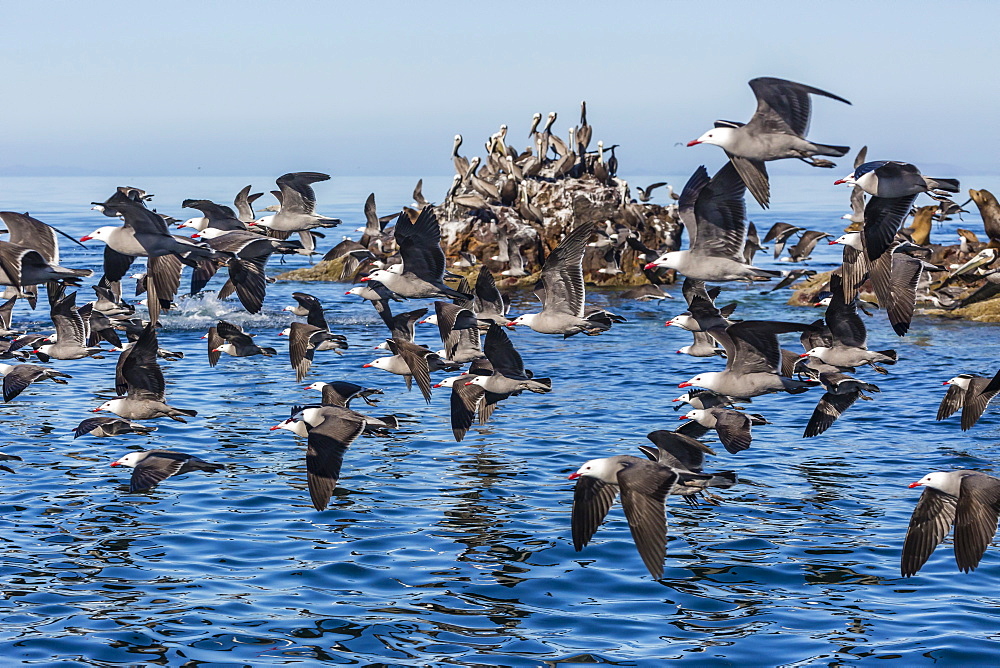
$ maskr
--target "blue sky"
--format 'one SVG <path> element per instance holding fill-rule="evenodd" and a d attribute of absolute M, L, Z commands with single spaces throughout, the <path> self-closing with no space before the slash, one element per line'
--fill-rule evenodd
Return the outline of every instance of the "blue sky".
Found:
<path fill-rule="evenodd" d="M 532 113 L 557 111 L 559 134 L 578 121 L 579 100 L 586 99 L 596 139 L 620 144 L 621 170 L 631 174 L 687 173 L 700 163 L 719 163 L 718 148 L 678 145 L 700 135 L 717 118 L 747 120 L 755 103 L 746 81 L 756 76 L 776 76 L 809 83 L 852 100 L 853 106 L 816 99 L 810 138 L 828 144 L 870 145 L 870 157 L 913 161 L 929 172 L 995 173 L 1000 95 L 995 69 L 1000 60 L 1000 3 L 926 3 L 688 2 L 457 3 L 441 2 L 298 2 L 8 3 L 3 6 L 4 130 L 0 135 L 0 173 L 184 175 L 274 174 L 313 169 L 337 175 L 428 175 L 449 173 L 451 137 L 458 131 L 466 137 L 467 154 L 481 153 L 482 141 L 503 122 L 511 127 L 510 143 L 523 148 Z M 808 167 L 792 163 L 775 168 L 798 172 Z"/>

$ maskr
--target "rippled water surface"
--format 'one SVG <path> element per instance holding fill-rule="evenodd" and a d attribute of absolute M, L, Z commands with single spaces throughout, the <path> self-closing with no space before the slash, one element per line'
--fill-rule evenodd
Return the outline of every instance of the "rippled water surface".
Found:
<path fill-rule="evenodd" d="M 613 291 L 592 290 L 589 301 L 615 309 L 629 319 L 602 337 L 562 339 L 519 330 L 511 335 L 530 369 L 555 379 L 552 394 L 515 397 L 497 410 L 491 423 L 455 444 L 448 423 L 448 390 L 437 390 L 429 407 L 397 377 L 363 367 L 386 332 L 369 305 L 344 295 L 345 285 L 278 283 L 269 287 L 264 312 L 249 317 L 232 302 L 193 298 L 165 316 L 160 346 L 185 352 L 185 359 L 164 364 L 170 404 L 200 411 L 187 425 L 160 420 L 152 437 L 72 438 L 72 428 L 113 389 L 115 354 L 103 359 L 51 363 L 74 377 L 69 386 L 35 385 L 0 411 L 0 449 L 24 458 L 0 479 L 0 654 L 6 663 L 133 663 L 281 665 L 318 662 L 396 665 L 594 663 L 630 665 L 682 658 L 705 664 L 867 665 L 877 658 L 902 658 L 908 663 L 996 664 L 1000 618 L 1000 550 L 991 547 L 976 573 L 957 574 L 950 545 L 940 548 L 916 577 L 900 579 L 897 558 L 918 491 L 905 486 L 933 469 L 968 468 L 992 471 L 1000 455 L 1000 415 L 991 408 L 972 432 L 960 433 L 957 419 L 933 421 L 943 381 L 962 371 L 993 375 L 1000 357 L 996 326 L 917 318 L 906 339 L 894 337 L 880 313 L 868 320 L 871 348 L 897 348 L 901 362 L 886 376 L 859 374 L 884 390 L 871 402 L 859 402 L 823 436 L 799 438 L 819 393 L 758 398 L 751 407 L 775 423 L 756 430 L 752 449 L 733 455 L 721 452 L 708 466 L 738 471 L 741 481 L 718 506 L 668 505 L 668 553 L 663 580 L 649 579 L 618 506 L 583 553 L 573 552 L 569 526 L 573 483 L 565 477 L 588 458 L 636 452 L 650 430 L 676 426 L 677 383 L 721 364 L 674 354 L 689 337 L 662 326 L 678 302 L 652 305 L 621 301 Z M 341 484 L 328 511 L 314 512 L 305 487 L 304 442 L 270 427 L 287 417 L 289 406 L 317 398 L 296 382 L 277 332 L 289 322 L 282 310 L 296 289 L 321 297 L 332 326 L 349 337 L 351 348 L 342 357 L 320 353 L 308 380 L 352 380 L 386 389 L 380 409 L 406 417 L 405 427 L 391 437 L 362 437 L 347 451 Z M 0 208 L 29 212 L 79 237 L 109 220 L 87 209 L 126 178 L 0 179 Z M 838 232 L 848 192 L 831 188 L 824 174 L 775 180 L 775 210 L 750 212 L 763 230 L 778 219 Z M 127 452 L 151 447 L 179 449 L 228 466 L 223 473 L 176 476 L 150 492 L 128 493 L 127 471 L 107 464 Z M 321 212 L 344 218 L 343 233 L 362 224 L 361 203 L 373 189 L 383 212 L 407 203 L 414 178 L 343 178 L 318 186 Z M 126 179 L 153 192 L 158 209 L 185 218 L 179 202 L 187 196 L 227 202 L 247 182 L 266 192 L 273 182 L 262 178 Z M 242 323 L 283 354 L 272 359 L 224 357 L 214 371 L 207 364 L 201 333 L 221 316 Z M 737 315 L 811 321 L 822 314 L 784 306 L 788 291 L 762 296 L 758 287 L 731 286 L 722 299 L 739 301 Z M 96 267 L 100 249 L 64 246 L 64 265 Z M 824 244 L 810 266 L 826 270 L 837 254 Z M 449 179 L 425 179 L 425 195 L 440 199 Z M 956 225 L 982 229 L 976 216 L 934 230 L 941 241 Z M 18 321 L 41 323 L 47 318 L 18 304 Z M 437 348 L 436 327 L 423 325 L 417 340 Z M 993 179 L 971 179 L 962 185 L 995 188 Z M 343 236 L 333 229 L 323 249 Z M 273 272 L 308 263 L 298 258 Z M 533 308 L 523 297 L 514 309 Z"/>

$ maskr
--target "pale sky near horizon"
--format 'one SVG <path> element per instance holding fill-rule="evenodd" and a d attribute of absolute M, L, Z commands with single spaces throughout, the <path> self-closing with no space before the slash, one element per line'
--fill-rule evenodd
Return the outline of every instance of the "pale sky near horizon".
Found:
<path fill-rule="evenodd" d="M 464 134 L 466 155 L 482 154 L 482 142 L 504 122 L 511 127 L 508 143 L 523 149 L 532 113 L 558 111 L 555 129 L 561 136 L 578 121 L 580 99 L 586 99 L 596 139 L 619 144 L 621 171 L 633 174 L 687 173 L 699 164 L 721 165 L 721 149 L 681 145 L 706 131 L 714 119 L 748 120 L 756 104 L 746 81 L 757 76 L 775 76 L 808 83 L 852 100 L 853 106 L 816 98 L 810 138 L 828 144 L 869 145 L 869 158 L 910 160 L 929 172 L 996 174 L 1000 97 L 995 69 L 1000 60 L 1000 3 L 737 2 L 510 2 L 483 4 L 446 2 L 293 2 L 11 3 L 3 4 L 4 132 L 0 134 L 0 174 L 272 174 L 308 170 L 344 175 L 447 175 L 453 134 Z M 796 162 L 778 167 L 795 173 L 812 169 Z M 849 172 L 850 160 L 842 160 L 836 172 Z"/>

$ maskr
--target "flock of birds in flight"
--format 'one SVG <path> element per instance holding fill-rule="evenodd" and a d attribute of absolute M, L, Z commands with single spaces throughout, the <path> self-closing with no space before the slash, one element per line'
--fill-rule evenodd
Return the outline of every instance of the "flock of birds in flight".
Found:
<path fill-rule="evenodd" d="M 677 494 L 690 504 L 719 499 L 710 490 L 728 489 L 739 482 L 733 471 L 705 472 L 704 457 L 716 453 L 701 440 L 712 431 L 730 454 L 750 448 L 752 427 L 769 424 L 762 415 L 746 413 L 738 404 L 769 393 L 823 391 L 803 436 L 821 435 L 858 400 L 870 400 L 879 387 L 850 375 L 863 366 L 882 374 L 898 360 L 894 351 L 869 351 L 859 295 L 868 282 L 897 335 L 907 333 L 921 277 L 936 266 L 928 262 L 930 251 L 900 228 L 921 192 L 944 201 L 959 188 L 955 179 L 925 177 L 912 163 L 858 160 L 852 173 L 835 182 L 853 186 L 853 230 L 831 242 L 843 245 L 843 264 L 831 275 L 824 318 L 810 323 L 731 319 L 733 305 L 715 306 L 720 289 L 707 283 L 769 280 L 781 274 L 753 266 L 753 253 L 762 247 L 746 219 L 745 190 L 765 209 L 771 201 L 766 162 L 794 158 L 820 168 L 834 165 L 820 156 L 844 157 L 849 147 L 816 144 L 805 137 L 813 95 L 848 102 L 819 89 L 773 77 L 751 80 L 758 107 L 748 123 L 721 121 L 689 145 L 710 144 L 722 147 L 729 159 L 713 176 L 699 166 L 676 198 L 676 213 L 688 234 L 688 249 L 646 250 L 646 276 L 661 278 L 668 269 L 682 275 L 687 310 L 666 323 L 692 332 L 694 342 L 677 352 L 726 361 L 723 370 L 701 372 L 678 387 L 690 389 L 676 400 L 691 405 L 679 429 L 652 431 L 639 456 L 623 454 L 588 461 L 570 476 L 575 482 L 571 529 L 576 551 L 587 546 L 618 495 L 639 554 L 652 577 L 661 578 L 666 552 L 665 499 Z M 29 361 L 102 358 L 104 341 L 120 352 L 115 370 L 116 397 L 92 410 L 114 414 L 83 419 L 74 435 L 104 437 L 155 431 L 143 422 L 163 417 L 182 422 L 198 413 L 167 404 L 161 360 L 179 356 L 159 347 L 156 330 L 161 313 L 171 308 L 185 266 L 191 267 L 191 294 L 200 293 L 220 270 L 228 275 L 218 297 L 234 295 L 248 312 L 260 312 L 269 279 L 264 268 L 271 254 L 313 254 L 323 231 L 342 222 L 317 213 L 313 184 L 330 178 L 323 173 L 299 172 L 278 177 L 274 213 L 258 218 L 249 185 L 235 197 L 235 209 L 206 200 L 183 201 L 203 215 L 183 222 L 157 213 L 145 204 L 151 196 L 138 188 L 122 187 L 94 208 L 116 221 L 81 238 L 105 242 L 102 272 L 93 301 L 77 307 L 75 288 L 93 271 L 60 266 L 58 230 L 26 214 L 0 212 L 9 236 L 0 243 L 0 282 L 7 290 L 0 312 L 0 358 L 17 363 L 1 364 L 3 400 L 11 401 L 36 381 L 67 382 L 68 374 Z M 437 208 L 424 200 L 418 183 L 415 208 L 379 218 L 372 195 L 365 207 L 367 225 L 359 242 L 344 242 L 324 257 L 345 262 L 345 272 L 362 272 L 361 285 L 347 291 L 370 301 L 389 331 L 383 347 L 390 354 L 363 365 L 401 376 L 430 402 L 433 388 L 450 388 L 451 427 L 458 442 L 476 422 L 486 424 L 499 404 L 524 392 L 549 393 L 554 382 L 529 371 L 506 331 L 521 324 L 546 335 L 599 335 L 625 320 L 617 314 L 587 306 L 582 261 L 587 250 L 630 235 L 589 220 L 572 226 L 545 259 L 535 291 L 543 307 L 512 319 L 492 274 L 482 265 L 473 283 L 448 284 Z M 506 127 L 488 139 L 486 163 L 458 156 L 459 136 L 452 153 L 457 173 L 444 206 L 487 221 L 495 207 L 514 208 L 525 221 L 543 222 L 529 195 L 530 183 L 573 176 L 613 185 L 617 164 L 599 141 L 597 153 L 587 151 L 592 134 L 584 108 L 567 144 L 552 133 L 553 113 L 540 132 L 537 113 L 530 131 L 534 148 L 520 154 L 505 143 Z M 972 470 L 932 472 L 910 486 L 923 488 L 902 547 L 901 574 L 915 575 L 954 525 L 955 558 L 961 571 L 975 570 L 996 530 L 1000 508 L 1000 479 Z M 396 429 L 396 416 L 377 417 L 350 407 L 353 400 L 377 407 L 380 390 L 342 381 L 308 385 L 323 394 L 320 404 L 296 407 L 278 426 L 305 439 L 308 488 L 315 509 L 325 510 L 338 482 L 347 448 L 362 434 Z M 332 331 L 319 298 L 298 291 L 289 312 L 306 319 L 287 328 L 289 360 L 299 382 L 306 378 L 316 352 L 345 350 L 347 338 Z M 191 454 L 157 449 L 126 453 L 111 465 L 132 467 L 130 491 L 148 490 L 173 475 L 223 468 Z M 936 417 L 942 420 L 961 410 L 961 429 L 971 429 L 1000 389 L 1000 373 L 991 379 L 964 373 L 952 378 Z M 220 321 L 205 334 L 208 362 L 214 367 L 222 356 L 278 355 L 232 322 Z M 55 334 L 28 334 L 12 328 L 12 311 L 19 299 L 36 306 L 39 285 L 45 285 Z M 777 255 L 792 233 L 804 232 L 791 255 L 802 259 L 825 235 L 778 222 L 763 241 L 775 241 Z M 135 275 L 138 295 L 146 291 L 147 321 L 121 295 L 135 258 L 146 258 L 145 272 Z M 436 323 L 443 347 L 436 352 L 414 341 L 416 322 Z M 391 308 L 404 299 L 434 299 L 433 307 L 394 314 Z M 515 244 L 500 249 L 514 276 L 526 275 Z M 805 353 L 782 349 L 778 335 L 798 333 Z M 662 299 L 667 296 L 652 284 L 633 296 Z M 192 238 L 169 231 L 173 221 L 196 231 Z M 432 385 L 431 372 L 461 372 Z M 644 203 L 662 183 L 639 191 Z"/>

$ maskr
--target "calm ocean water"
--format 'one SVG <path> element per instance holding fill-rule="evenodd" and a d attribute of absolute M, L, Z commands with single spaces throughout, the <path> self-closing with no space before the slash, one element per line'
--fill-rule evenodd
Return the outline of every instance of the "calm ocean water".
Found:
<path fill-rule="evenodd" d="M 165 317 L 160 344 L 187 356 L 164 365 L 170 404 L 200 411 L 187 425 L 160 420 L 152 437 L 72 438 L 72 428 L 113 389 L 115 358 L 51 363 L 74 377 L 68 386 L 36 385 L 0 410 L 0 450 L 21 456 L 14 474 L 0 475 L 0 655 L 5 663 L 56 665 L 185 664 L 529 665 L 587 663 L 650 665 L 672 658 L 704 665 L 862 665 L 893 657 L 907 664 L 996 664 L 1000 655 L 1000 550 L 991 547 L 976 573 L 957 574 L 950 545 L 942 546 L 915 578 L 900 579 L 897 558 L 918 492 L 905 486 L 933 469 L 970 468 L 991 472 L 1000 460 L 1000 413 L 992 408 L 971 432 L 961 434 L 957 419 L 933 421 L 943 381 L 962 371 L 993 375 L 1000 355 L 996 326 L 917 318 L 909 336 L 899 340 L 878 312 L 868 321 L 871 348 L 899 350 L 900 363 L 886 376 L 858 372 L 884 390 L 871 402 L 860 402 L 818 439 L 799 438 L 819 393 L 758 398 L 751 407 L 775 423 L 756 430 L 751 450 L 714 457 L 708 467 L 737 470 L 743 483 L 724 493 L 723 505 L 691 508 L 672 499 L 668 505 L 668 553 L 664 579 L 651 581 L 636 552 L 619 505 L 583 553 L 573 552 L 569 524 L 573 483 L 565 477 L 588 458 L 636 452 L 650 430 L 677 426 L 677 384 L 720 363 L 673 354 L 690 337 L 662 326 L 679 302 L 649 305 L 619 300 L 613 291 L 591 291 L 590 302 L 614 308 L 629 320 L 601 337 L 564 340 L 521 329 L 511 335 L 530 369 L 555 379 L 552 394 L 515 397 L 497 410 L 491 423 L 455 444 L 448 423 L 448 390 L 437 390 L 429 407 L 397 377 L 363 367 L 386 332 L 369 305 L 344 296 L 345 285 L 278 283 L 269 287 L 264 311 L 253 317 L 213 298 L 187 300 Z M 214 370 L 208 366 L 201 334 L 221 317 L 245 324 L 261 344 L 287 349 L 277 334 L 289 322 L 282 310 L 296 289 L 319 295 L 335 330 L 348 336 L 351 348 L 341 357 L 319 354 L 307 381 L 344 379 L 386 389 L 381 409 L 406 417 L 405 428 L 388 438 L 363 437 L 350 448 L 330 510 L 314 512 L 305 487 L 304 444 L 286 431 L 268 431 L 296 404 L 317 398 L 297 383 L 285 357 L 224 358 Z M 0 178 L 0 209 L 25 211 L 78 237 L 110 221 L 88 208 L 125 183 L 153 191 L 157 209 L 183 218 L 182 198 L 207 198 L 226 203 L 247 183 L 269 191 L 274 177 L 148 178 Z M 773 211 L 748 207 L 762 233 L 778 219 L 832 232 L 842 230 L 848 192 L 829 185 L 839 172 L 774 179 Z M 328 235 L 324 249 L 363 223 L 362 202 L 374 190 L 383 213 L 409 203 L 414 178 L 351 178 L 318 185 L 320 211 L 346 220 Z M 150 492 L 129 494 L 126 472 L 107 464 L 132 449 L 173 448 L 228 465 L 225 473 L 174 477 Z M 722 299 L 739 301 L 738 317 L 812 321 L 822 313 L 784 306 L 788 291 L 768 295 L 738 285 L 725 287 Z M 81 249 L 64 243 L 64 265 L 97 267 L 103 246 Z M 955 225 L 982 229 L 975 214 L 935 230 L 935 239 L 950 242 Z M 822 245 L 810 267 L 832 268 L 838 249 Z M 425 179 L 424 194 L 440 201 L 450 179 Z M 18 306 L 17 321 L 42 324 L 48 315 Z M 997 189 L 997 178 L 967 178 L 962 186 Z M 437 348 L 436 327 L 419 328 L 418 341 Z M 273 274 L 308 262 L 298 258 L 268 266 Z M 514 309 L 532 307 L 522 296 Z"/>

